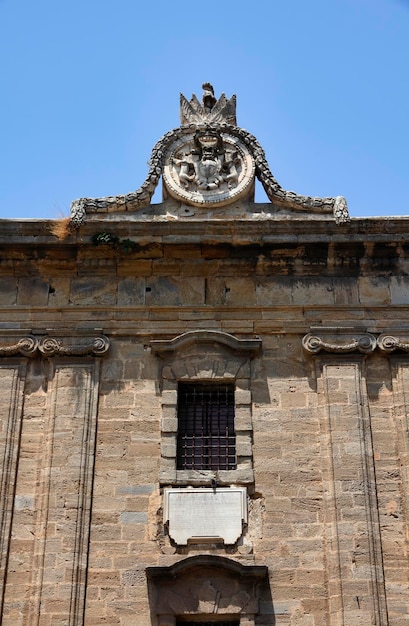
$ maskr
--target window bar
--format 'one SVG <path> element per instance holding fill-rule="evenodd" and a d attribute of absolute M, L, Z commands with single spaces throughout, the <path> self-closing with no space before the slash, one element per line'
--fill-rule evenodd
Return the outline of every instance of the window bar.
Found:
<path fill-rule="evenodd" d="M 178 469 L 232 469 L 236 468 L 234 421 L 234 388 L 233 384 L 180 383 L 178 398 Z"/>

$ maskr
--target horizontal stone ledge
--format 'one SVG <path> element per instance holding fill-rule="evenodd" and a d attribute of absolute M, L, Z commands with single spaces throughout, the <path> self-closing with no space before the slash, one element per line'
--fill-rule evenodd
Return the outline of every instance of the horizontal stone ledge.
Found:
<path fill-rule="evenodd" d="M 278 207 L 271 203 L 250 203 L 247 207 L 248 218 L 241 218 L 236 215 L 223 215 L 223 219 L 209 221 L 206 210 L 201 217 L 199 208 L 195 216 L 167 220 L 163 218 L 168 207 L 165 203 L 161 205 L 151 205 L 142 210 L 122 214 L 112 214 L 104 220 L 104 214 L 99 214 L 93 219 L 87 215 L 87 222 L 81 226 L 80 233 L 69 236 L 62 241 L 50 233 L 58 220 L 30 220 L 2 219 L 0 242 L 13 246 L 18 242 L 26 241 L 29 245 L 46 243 L 56 246 L 81 245 L 86 235 L 92 236 L 96 230 L 113 230 L 121 237 L 139 236 L 146 241 L 147 223 L 154 239 L 160 233 L 168 235 L 191 230 L 220 233 L 252 229 L 270 235 L 277 233 L 278 238 L 284 233 L 295 238 L 315 231 L 332 241 L 335 234 L 338 238 L 365 237 L 371 235 L 384 238 L 395 235 L 403 240 L 409 229 L 409 223 L 406 216 L 376 217 L 362 217 L 352 218 L 350 223 L 340 232 L 340 227 L 335 224 L 331 215 L 299 214 L 292 212 L 290 221 L 283 210 L 277 211 Z M 144 215 L 148 209 L 157 213 L 162 211 L 163 215 Z"/>
<path fill-rule="evenodd" d="M 348 313 L 352 309 L 355 316 L 361 314 L 363 318 L 367 319 L 368 313 L 368 305 L 358 304 L 349 305 L 341 304 L 294 304 L 290 303 L 282 304 L 202 304 L 169 305 L 151 304 L 114 305 L 116 321 L 121 322 L 121 314 L 129 316 L 131 322 L 134 314 L 139 314 L 141 319 L 152 321 L 149 313 L 159 313 L 163 316 L 165 312 L 173 313 L 179 315 L 183 321 L 186 321 L 186 312 L 203 314 L 217 312 L 225 313 L 258 311 L 261 319 L 268 320 L 270 315 L 276 316 L 280 313 L 292 312 L 302 314 L 309 311 L 315 312 L 330 313 L 334 315 L 345 313 L 345 320 L 348 321 Z M 48 315 L 51 323 L 58 322 L 63 316 L 66 329 L 67 323 L 66 315 L 74 320 L 84 313 L 84 324 L 89 318 L 85 317 L 91 309 L 99 314 L 105 312 L 109 315 L 108 321 L 112 322 L 113 305 L 72 305 L 50 306 L 13 305 L 12 312 L 8 306 L 0 306 L 0 333 L 5 328 L 10 328 L 10 314 L 14 317 L 19 313 L 23 316 L 28 312 L 34 317 L 36 313 L 41 315 L 41 322 L 47 323 L 46 315 Z M 390 318 L 391 311 L 401 315 L 409 309 L 409 304 L 387 304 L 371 305 L 370 309 L 373 314 L 385 311 Z M 11 322 L 12 324 L 27 325 L 27 320 L 19 322 Z M 1 321 L 2 312 L 8 317 Z M 407 326 L 407 316 L 403 320 Z M 244 313 L 242 319 L 247 319 Z M 123 321 L 128 321 L 125 316 Z M 43 324 L 41 330 L 45 329 Z"/>
<path fill-rule="evenodd" d="M 163 467 L 163 458 L 162 460 L 162 467 L 160 475 L 160 483 L 163 485 L 169 484 L 185 486 L 188 485 L 198 485 L 211 486 L 214 480 L 218 486 L 247 485 L 254 483 L 254 470 L 250 467 L 240 467 L 240 462 L 237 470 L 175 470 L 175 460 L 168 459 L 170 467 L 168 468 Z"/>

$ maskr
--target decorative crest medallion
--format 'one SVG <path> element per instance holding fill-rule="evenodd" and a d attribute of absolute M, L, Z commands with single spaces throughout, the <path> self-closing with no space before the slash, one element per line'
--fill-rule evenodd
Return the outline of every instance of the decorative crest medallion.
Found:
<path fill-rule="evenodd" d="M 134 211 L 148 206 L 161 176 L 163 176 L 163 192 L 164 200 L 171 197 L 182 205 L 215 208 L 227 206 L 239 200 L 246 200 L 250 206 L 254 199 L 254 189 L 255 177 L 260 181 L 274 209 L 332 214 L 337 223 L 348 223 L 349 215 L 346 200 L 340 196 L 333 198 L 319 198 L 299 195 L 291 191 L 285 191 L 274 178 L 270 170 L 263 150 L 254 136 L 236 125 L 236 97 L 227 98 L 223 93 L 217 100 L 211 83 L 204 83 L 201 104 L 194 94 L 189 102 L 181 93 L 180 100 L 181 126 L 165 134 L 153 148 L 147 178 L 140 188 L 128 194 L 95 199 L 82 198 L 73 202 L 71 208 L 71 223 L 74 228 L 81 225 L 89 213 L 97 213 Z"/>
<path fill-rule="evenodd" d="M 170 195 L 186 204 L 197 206 L 212 204 L 224 205 L 243 197 L 251 191 L 255 175 L 255 165 L 254 160 L 245 145 L 237 138 L 221 132 L 212 125 L 207 126 L 199 126 L 197 131 L 188 133 L 171 144 L 165 155 L 163 178 L 166 189 Z"/>

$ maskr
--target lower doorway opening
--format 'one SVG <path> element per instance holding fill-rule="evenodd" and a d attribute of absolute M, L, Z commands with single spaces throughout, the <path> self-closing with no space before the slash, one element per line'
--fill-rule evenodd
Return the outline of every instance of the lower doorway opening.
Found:
<path fill-rule="evenodd" d="M 208 621 L 210 620 L 202 621 L 182 621 L 177 619 L 176 626 L 213 626 L 219 624 L 223 626 L 240 626 L 240 620 L 225 620 L 219 619 Z"/>

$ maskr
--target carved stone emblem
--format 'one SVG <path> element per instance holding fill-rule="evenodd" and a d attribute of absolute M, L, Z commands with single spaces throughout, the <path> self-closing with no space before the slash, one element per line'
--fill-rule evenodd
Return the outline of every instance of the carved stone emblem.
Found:
<path fill-rule="evenodd" d="M 350 221 L 346 200 L 342 196 L 321 198 L 300 195 L 282 188 L 272 174 L 261 146 L 253 135 L 236 124 L 236 96 L 228 98 L 223 93 L 217 100 L 211 83 L 203 83 L 202 103 L 194 94 L 188 101 L 182 93 L 180 99 L 180 110 L 181 126 L 170 131 L 160 138 L 152 150 L 147 177 L 139 188 L 127 194 L 100 198 L 80 198 L 71 204 L 71 228 L 78 228 L 90 213 L 129 212 L 148 207 L 161 177 L 163 181 L 164 201 L 169 195 L 181 203 L 197 207 L 221 207 L 246 198 L 250 204 L 254 201 L 255 178 L 261 182 L 274 211 L 279 209 L 326 214 L 332 214 L 336 223 L 344 224 Z"/>
<path fill-rule="evenodd" d="M 165 186 L 169 194 L 185 203 L 196 206 L 216 203 L 220 205 L 224 205 L 240 198 L 251 190 L 255 174 L 255 163 L 246 146 L 236 137 L 220 132 L 214 128 L 202 126 L 196 131 L 183 136 L 170 146 L 166 154 L 163 175 Z"/>

